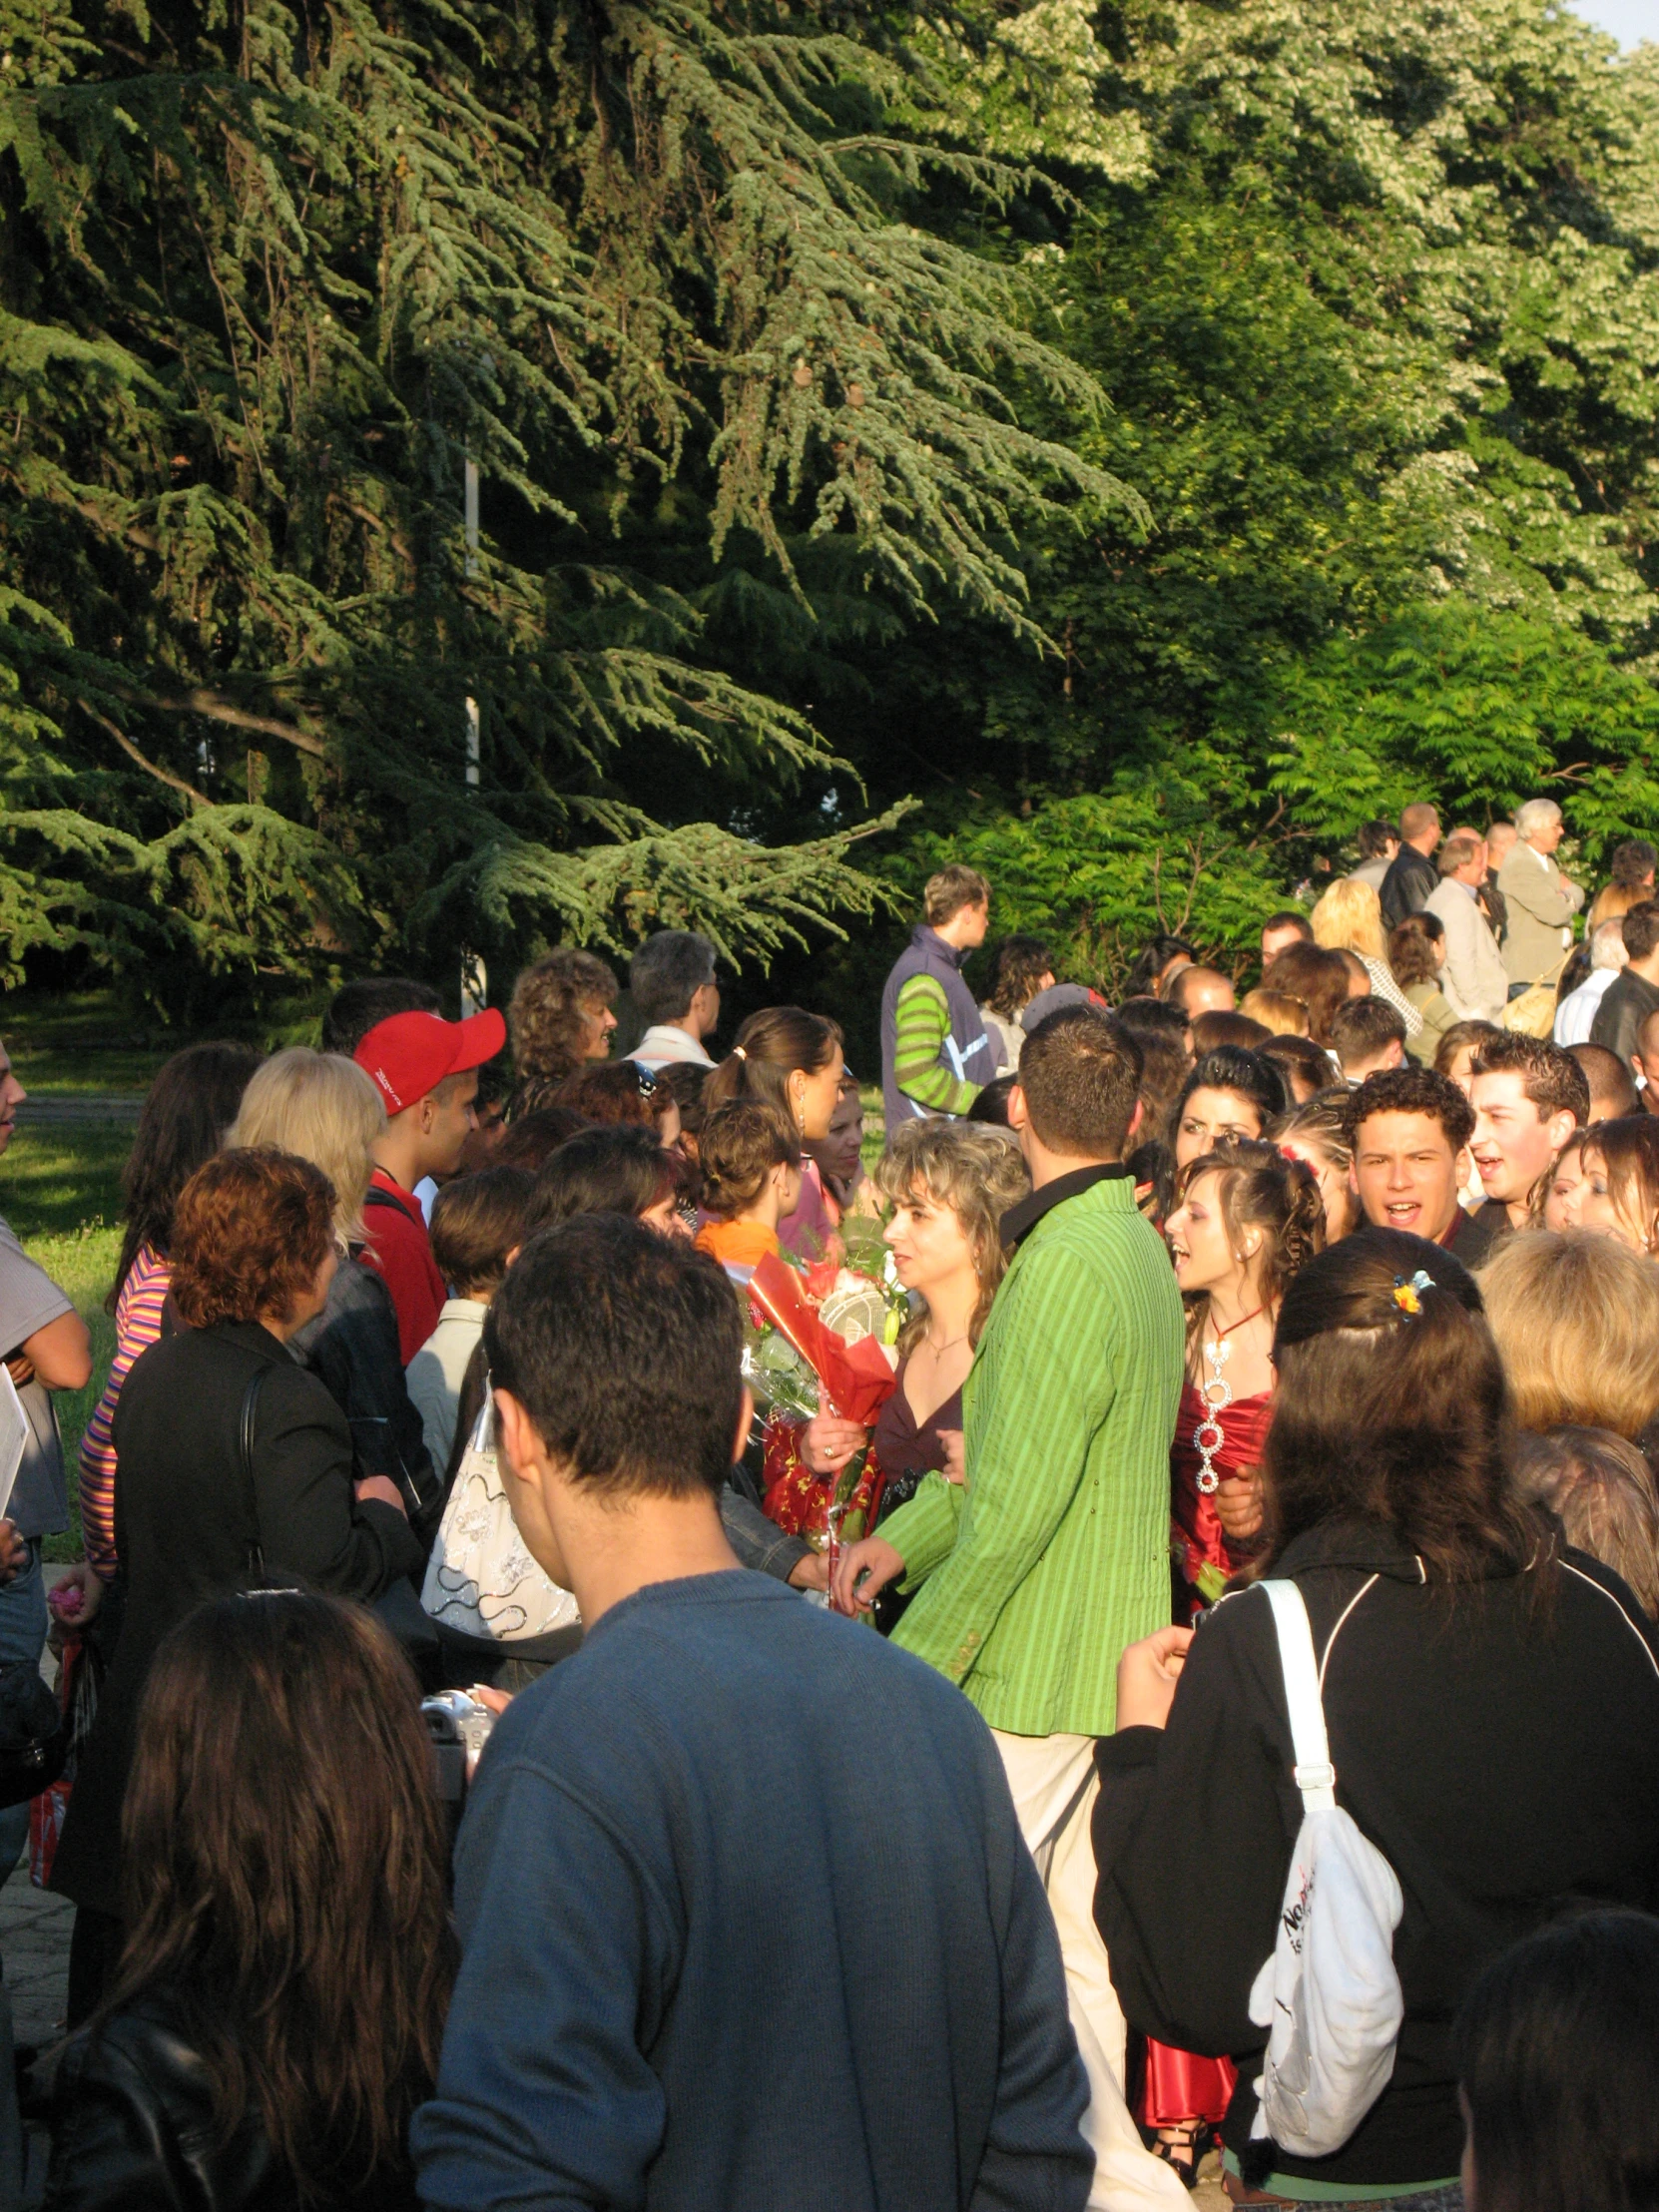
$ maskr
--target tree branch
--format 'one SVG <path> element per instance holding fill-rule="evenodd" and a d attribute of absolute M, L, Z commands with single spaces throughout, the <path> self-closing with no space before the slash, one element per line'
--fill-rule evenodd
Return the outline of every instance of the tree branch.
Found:
<path fill-rule="evenodd" d="M 77 703 L 88 716 L 115 741 L 125 754 L 142 769 L 165 785 L 180 792 L 193 801 L 205 807 L 212 804 L 202 793 L 186 782 L 148 760 L 122 731 L 108 718 L 83 699 L 78 697 Z"/>

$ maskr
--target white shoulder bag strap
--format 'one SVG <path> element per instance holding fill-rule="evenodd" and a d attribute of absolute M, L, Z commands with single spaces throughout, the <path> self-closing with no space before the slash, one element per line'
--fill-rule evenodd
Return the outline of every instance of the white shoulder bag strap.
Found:
<path fill-rule="evenodd" d="M 1305 1813 L 1335 1810 L 1335 1770 L 1331 1764 L 1318 1667 L 1307 1610 L 1297 1584 L 1291 1579 L 1267 1579 L 1261 1584 L 1273 1607 L 1294 1747 L 1294 1778 L 1303 1797 Z"/>

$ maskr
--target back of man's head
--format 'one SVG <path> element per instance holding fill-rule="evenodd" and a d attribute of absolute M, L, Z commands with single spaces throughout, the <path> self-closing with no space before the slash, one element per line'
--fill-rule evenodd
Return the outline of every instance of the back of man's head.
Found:
<path fill-rule="evenodd" d="M 1386 857 L 1397 844 L 1398 838 L 1392 826 L 1380 820 L 1374 820 L 1361 825 L 1357 836 L 1357 844 L 1363 861 Z"/>
<path fill-rule="evenodd" d="M 1330 1024 L 1330 1046 L 1337 1054 L 1346 1075 L 1371 1073 L 1390 1047 L 1404 1047 L 1406 1024 L 1397 1009 L 1382 998 L 1373 995 L 1348 1001 L 1337 1009 Z"/>
<path fill-rule="evenodd" d="M 1590 1109 L 1589 1121 L 1593 1124 L 1639 1111 L 1640 1099 L 1632 1074 L 1623 1059 L 1611 1049 L 1586 1042 L 1565 1048 L 1584 1074 L 1589 1087 Z M 1646 1048 L 1648 1029 L 1644 1021 L 1638 1049 Z M 1659 1025 L 1659 1015 L 1652 1015 L 1647 1020 Z M 1659 1039 L 1659 1026 L 1654 1035 Z"/>
<path fill-rule="evenodd" d="M 716 953 L 711 940 L 697 932 L 665 929 L 648 937 L 632 956 L 628 984 L 637 1010 L 649 1025 L 675 1023 L 688 1013 L 697 990 L 714 984 L 716 973 Z"/>
<path fill-rule="evenodd" d="M 1644 901 L 1630 909 L 1623 918 L 1622 934 L 1630 962 L 1644 962 L 1650 959 L 1659 944 L 1659 905 L 1651 901 Z"/>
<path fill-rule="evenodd" d="M 406 1012 L 442 1013 L 439 993 L 425 982 L 406 977 L 383 976 L 358 979 L 341 987 L 324 1013 L 321 1030 L 321 1051 L 351 1057 L 364 1036 L 381 1022 Z"/>
<path fill-rule="evenodd" d="M 1176 971 L 1163 988 L 1168 1002 L 1185 1010 L 1190 1018 L 1203 1012 L 1232 1010 L 1236 1004 L 1236 995 L 1229 978 L 1216 969 L 1200 964 L 1189 964 Z"/>
<path fill-rule="evenodd" d="M 724 1272 L 703 1254 L 618 1215 L 596 1214 L 573 1218 L 530 1238 L 490 1307 L 485 1326 L 486 1355 L 493 1383 L 516 1398 L 559 1472 L 594 1495 L 718 1496 L 730 1472 L 742 1399 L 742 1332 L 738 1306 Z"/>
<path fill-rule="evenodd" d="M 1613 917 L 1597 925 L 1590 938 L 1591 966 L 1593 970 L 1617 970 L 1627 964 L 1628 952 L 1624 936 L 1623 917 Z"/>
<path fill-rule="evenodd" d="M 1399 818 L 1399 834 L 1403 841 L 1414 842 L 1432 831 L 1437 831 L 1439 819 L 1435 805 L 1425 802 L 1414 802 L 1404 807 Z"/>
<path fill-rule="evenodd" d="M 1143 1064 L 1140 1046 L 1116 1018 L 1087 1006 L 1062 1007 L 1040 1023 L 1025 1039 L 1017 1074 L 1032 1132 L 1048 1151 L 1063 1156 L 1113 1162 L 1121 1159 L 1137 1099 Z"/>
<path fill-rule="evenodd" d="M 964 907 L 988 904 L 990 893 L 989 881 L 977 870 L 962 863 L 951 863 L 928 879 L 924 888 L 923 901 L 924 916 L 928 925 L 935 928 L 942 926 Z"/>

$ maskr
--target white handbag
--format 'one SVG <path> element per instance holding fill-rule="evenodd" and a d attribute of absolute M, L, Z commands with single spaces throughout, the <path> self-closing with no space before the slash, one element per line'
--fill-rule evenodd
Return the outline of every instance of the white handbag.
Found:
<path fill-rule="evenodd" d="M 1276 1945 L 1255 1979 L 1249 2001 L 1250 2018 L 1270 2030 L 1253 2133 L 1300 2157 L 1325 2157 L 1349 2140 L 1391 2076 L 1404 2003 L 1390 1945 L 1402 1912 L 1402 1895 L 1392 1868 L 1336 1801 L 1319 1674 L 1306 1606 L 1294 1581 L 1269 1579 L 1261 1584 L 1273 1605 L 1294 1747 L 1294 1776 L 1305 1806 L 1284 1895 Z"/>
<path fill-rule="evenodd" d="M 474 1637 L 510 1643 L 575 1625 L 581 1616 L 574 1596 L 551 1581 L 528 1551 L 514 1521 L 495 1456 L 493 1399 L 488 1392 L 465 1449 L 428 1564 L 420 1602 L 431 1619 Z"/>

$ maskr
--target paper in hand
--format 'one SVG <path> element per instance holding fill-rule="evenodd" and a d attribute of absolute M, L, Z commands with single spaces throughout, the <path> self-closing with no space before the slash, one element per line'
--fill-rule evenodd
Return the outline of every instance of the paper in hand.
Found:
<path fill-rule="evenodd" d="M 0 1365 L 0 1518 L 6 1515 L 31 1429 L 29 1420 L 8 1371 Z"/>

